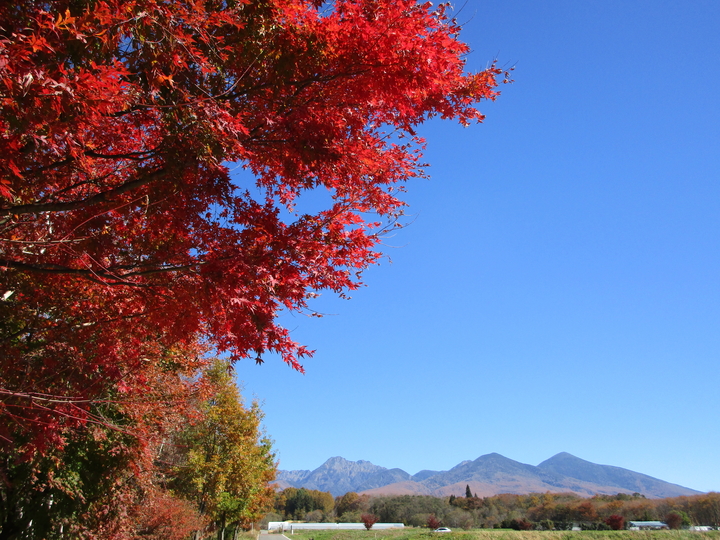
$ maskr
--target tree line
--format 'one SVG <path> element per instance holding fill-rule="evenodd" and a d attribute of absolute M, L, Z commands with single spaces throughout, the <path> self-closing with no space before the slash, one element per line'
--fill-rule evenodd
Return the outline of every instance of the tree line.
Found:
<path fill-rule="evenodd" d="M 640 494 L 597 495 L 587 498 L 571 493 L 536 493 L 524 495 L 503 494 L 486 497 L 473 496 L 466 490 L 466 496 L 435 497 L 422 495 L 372 496 L 350 492 L 334 499 L 330 493 L 300 488 L 287 488 L 275 494 L 274 509 L 264 520 L 302 520 L 312 522 L 360 522 L 362 514 L 373 514 L 379 522 L 403 523 L 407 526 L 445 526 L 459 528 L 512 528 L 520 530 L 539 529 L 568 529 L 576 525 L 584 529 L 622 529 L 631 521 L 663 521 L 671 528 L 694 525 L 720 526 L 720 493 L 713 492 L 699 495 L 656 499 L 649 499 Z"/>
<path fill-rule="evenodd" d="M 62 450 L 27 455 L 27 448 L 21 445 L 0 455 L 2 474 L 0 481 L 0 539 L 31 539 L 78 538 L 117 540 L 197 540 L 216 533 L 218 540 L 252 526 L 271 508 L 276 464 L 270 441 L 259 427 L 263 416 L 257 403 L 246 406 L 234 381 L 232 366 L 224 360 L 204 360 L 205 366 L 193 379 L 173 380 L 182 399 L 169 393 L 173 387 L 168 380 L 158 379 L 156 389 L 167 402 L 139 408 L 134 416 L 123 414 L 112 402 L 95 411 L 97 420 L 66 435 Z"/>

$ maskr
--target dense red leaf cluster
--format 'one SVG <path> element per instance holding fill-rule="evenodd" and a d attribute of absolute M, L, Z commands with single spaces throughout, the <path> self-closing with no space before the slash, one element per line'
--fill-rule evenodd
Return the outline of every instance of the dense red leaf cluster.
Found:
<path fill-rule="evenodd" d="M 458 40 L 459 26 L 447 16 L 448 6 L 404 0 L 340 0 L 327 4 L 313 0 L 55 0 L 17 0 L 0 4 L 0 418 L 0 441 L 28 443 L 33 449 L 62 446 L 67 429 L 100 419 L 91 405 L 105 400 L 135 406 L 162 381 L 193 372 L 202 362 L 194 347 L 201 341 L 236 360 L 275 352 L 297 370 L 309 352 L 275 322 L 280 310 L 306 310 L 308 298 L 322 289 L 342 293 L 360 286 L 360 272 L 377 259 L 378 232 L 401 214 L 403 203 L 397 196 L 407 178 L 423 174 L 419 160 L 423 145 L 414 128 L 428 117 L 454 118 L 465 124 L 483 119 L 474 106 L 481 99 L 495 99 L 498 68 L 472 74 L 463 71 L 467 46 Z M 295 210 L 298 196 L 314 188 L 328 192 L 331 202 L 322 210 L 308 215 Z M 249 184 L 233 181 L 232 167 L 243 168 Z"/>

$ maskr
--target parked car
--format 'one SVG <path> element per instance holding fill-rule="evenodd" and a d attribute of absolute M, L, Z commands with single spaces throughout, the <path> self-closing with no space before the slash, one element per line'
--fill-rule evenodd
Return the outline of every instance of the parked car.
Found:
<path fill-rule="evenodd" d="M 446 527 L 442 527 L 435 529 L 434 532 L 442 533 L 451 532 L 451 529 L 450 529 Z"/>

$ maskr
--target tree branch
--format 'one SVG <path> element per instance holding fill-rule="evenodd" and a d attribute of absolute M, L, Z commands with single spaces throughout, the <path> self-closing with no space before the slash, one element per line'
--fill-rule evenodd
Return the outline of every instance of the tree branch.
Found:
<path fill-rule="evenodd" d="M 75 275 L 108 285 L 118 285 L 149 286 L 144 284 L 127 281 L 127 278 L 145 276 L 162 273 L 181 272 L 218 261 L 198 261 L 183 265 L 161 266 L 144 270 L 140 270 L 144 264 L 133 267 L 124 264 L 123 268 L 132 270 L 124 273 L 115 272 L 112 267 L 100 270 L 73 268 L 55 264 L 30 264 L 19 261 L 4 259 L 0 259 L 0 267 L 14 268 L 19 270 L 47 274 L 58 274 Z"/>
<path fill-rule="evenodd" d="M 77 201 L 20 205 L 8 208 L 0 208 L 0 217 L 15 215 L 32 214 L 38 214 L 46 212 L 64 212 L 73 211 L 105 202 L 114 197 L 140 187 L 163 177 L 168 172 L 164 169 L 160 169 L 149 173 L 142 178 L 127 182 L 111 190 L 99 193 L 82 200 Z"/>

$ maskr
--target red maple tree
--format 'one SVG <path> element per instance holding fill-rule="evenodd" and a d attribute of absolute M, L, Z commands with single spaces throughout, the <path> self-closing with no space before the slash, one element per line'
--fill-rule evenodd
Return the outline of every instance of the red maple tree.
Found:
<path fill-rule="evenodd" d="M 625 525 L 625 519 L 623 515 L 613 514 L 606 518 L 604 522 L 613 530 L 623 530 Z"/>
<path fill-rule="evenodd" d="M 427 518 L 426 522 L 426 526 L 430 529 L 435 529 L 439 528 L 442 524 L 440 520 L 434 515 L 436 514 L 430 514 Z"/>
<path fill-rule="evenodd" d="M 150 414 L 141 403 L 160 380 L 181 379 L 202 364 L 199 342 L 236 359 L 253 358 L 259 363 L 266 352 L 277 353 L 296 370 L 310 353 L 276 322 L 280 310 L 304 311 L 316 291 L 329 290 L 339 294 L 360 287 L 360 273 L 380 256 L 375 248 L 381 231 L 401 216 L 403 181 L 424 174 L 419 160 L 424 143 L 414 129 L 428 117 L 453 118 L 465 124 L 483 119 L 475 106 L 480 99 L 495 99 L 500 70 L 494 66 L 475 74 L 463 70 L 468 47 L 458 40 L 459 26 L 449 16 L 447 3 L 436 7 L 413 0 L 338 0 L 329 4 L 314 0 L 55 0 L 17 0 L 0 4 L 0 443 L 32 452 L 63 446 L 69 432 L 90 422 L 113 423 L 96 411 L 99 403 L 111 403 L 138 421 Z M 327 191 L 332 201 L 322 210 L 308 215 L 294 209 L 299 196 L 312 189 Z M 231 174 L 233 168 L 245 170 L 241 180 Z"/>
<path fill-rule="evenodd" d="M 367 513 L 363 513 L 361 516 L 361 521 L 367 530 L 370 530 L 373 526 L 378 521 L 377 517 L 373 514 Z"/>

